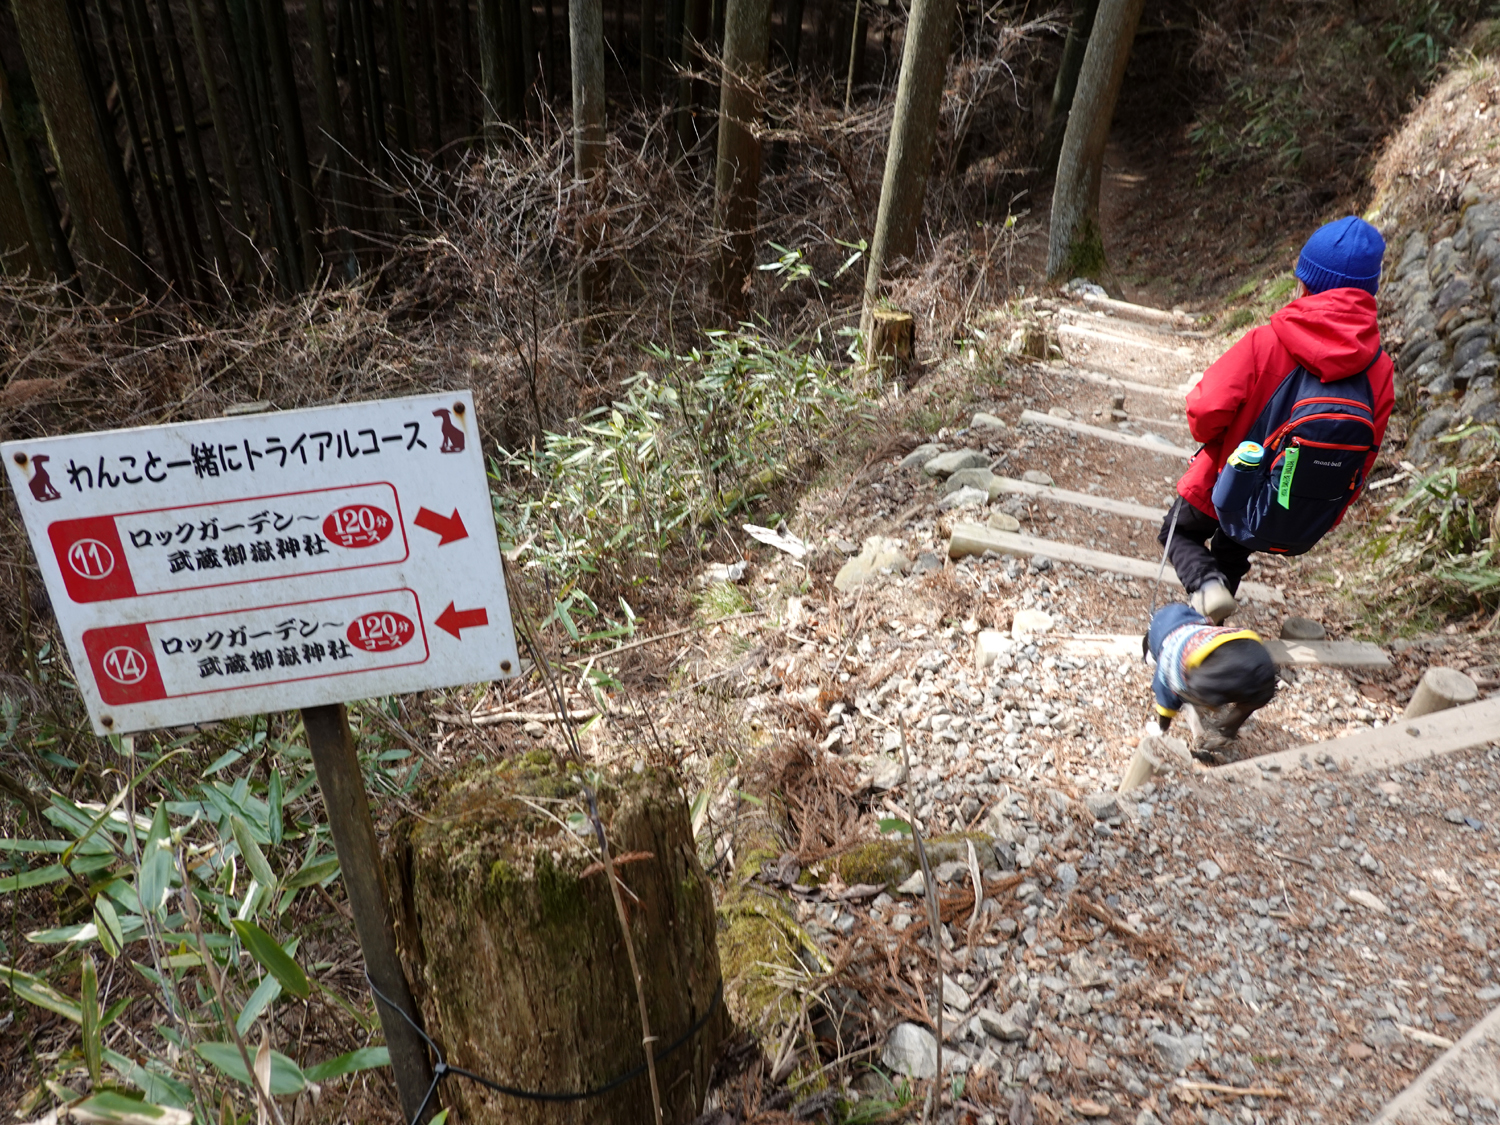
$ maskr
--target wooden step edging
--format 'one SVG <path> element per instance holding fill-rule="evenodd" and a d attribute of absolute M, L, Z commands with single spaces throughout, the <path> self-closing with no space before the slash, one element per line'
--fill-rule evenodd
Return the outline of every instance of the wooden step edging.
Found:
<path fill-rule="evenodd" d="M 1021 412 L 1019 423 L 1049 426 L 1166 456 L 1174 456 L 1190 460 L 1195 453 L 1164 441 L 1156 441 L 1046 414 L 1027 409 Z"/>
<path fill-rule="evenodd" d="M 1190 318 L 1183 314 L 1106 297 L 1100 297 L 1095 294 L 1085 294 L 1081 297 L 1085 305 L 1098 310 L 1112 313 L 1125 318 L 1131 318 L 1148 323 L 1176 326 L 1190 322 Z"/>
<path fill-rule="evenodd" d="M 1336 667 L 1372 670 L 1387 670 L 1392 666 L 1389 658 L 1379 646 L 1362 641 L 1291 641 L 1270 637 L 1262 642 L 1277 667 Z M 1060 643 L 1064 651 L 1089 656 L 1104 656 L 1139 659 L 1141 654 L 1141 636 L 1137 634 L 1076 634 L 1067 636 L 1043 637 Z"/>
<path fill-rule="evenodd" d="M 1047 374 L 1060 374 L 1115 389 L 1165 398 L 1179 404 L 1183 403 L 1188 387 L 1186 383 L 1174 386 L 1143 383 L 1121 378 L 1117 376 L 1073 366 L 1045 367 Z"/>
<path fill-rule="evenodd" d="M 1299 768 L 1317 771 L 1319 760 L 1332 759 L 1338 771 L 1357 775 L 1391 769 L 1408 762 L 1460 751 L 1500 740 L 1500 695 L 1483 701 L 1428 714 L 1412 720 L 1397 718 L 1388 725 L 1249 759 L 1208 770 L 1206 775 L 1221 777 L 1231 781 L 1267 781 L 1277 779 Z"/>
<path fill-rule="evenodd" d="M 1479 1096 L 1500 1102 L 1500 1008 L 1496 1008 L 1480 1021 L 1380 1111 L 1369 1125 L 1457 1125 L 1458 1120 L 1444 1104 L 1461 1101 L 1472 1107 Z M 1465 1095 L 1462 1099 L 1453 1096 L 1460 1091 Z"/>
<path fill-rule="evenodd" d="M 1178 360 L 1191 361 L 1191 350 L 1184 345 L 1172 345 L 1160 343 L 1138 334 L 1114 333 L 1072 323 L 1059 323 L 1056 330 L 1060 336 L 1065 333 L 1076 335 L 1103 343 L 1126 348 L 1138 348 L 1144 351 L 1158 352 Z"/>
<path fill-rule="evenodd" d="M 1024 534 L 1000 531 L 981 524 L 961 522 L 953 525 L 949 548 L 949 558 L 958 559 L 988 551 L 1028 558 L 1039 554 L 1058 562 L 1066 562 L 1136 578 L 1151 580 L 1156 577 L 1159 563 L 1127 557 Z M 1237 597 L 1265 604 L 1284 604 L 1286 599 L 1280 591 L 1259 582 L 1247 581 L 1240 584 Z M 1178 587 L 1182 586 L 1172 567 L 1168 565 L 1162 569 L 1162 582 Z"/>
<path fill-rule="evenodd" d="M 1005 493 L 1028 496 L 1091 509 L 1110 514 L 1147 521 L 1162 521 L 1168 513 L 1163 509 L 1156 509 L 1140 504 L 1032 483 L 998 475 L 990 487 Z"/>
<path fill-rule="evenodd" d="M 1184 420 L 1174 419 L 1162 419 L 1137 416 L 1129 416 L 1122 422 L 1116 422 L 1116 426 L 1128 424 L 1143 426 L 1167 426 L 1190 430 L 1190 423 Z M 1128 431 L 1120 431 L 1132 437 Z"/>

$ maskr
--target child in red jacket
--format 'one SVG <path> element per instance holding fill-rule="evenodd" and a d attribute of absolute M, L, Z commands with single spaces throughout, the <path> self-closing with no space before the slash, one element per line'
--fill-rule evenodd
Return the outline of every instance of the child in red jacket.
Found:
<path fill-rule="evenodd" d="M 1194 608 L 1218 624 L 1237 609 L 1234 593 L 1249 567 L 1250 549 L 1228 537 L 1219 524 L 1211 496 L 1219 474 L 1283 380 L 1300 365 L 1325 383 L 1366 372 L 1373 396 L 1374 446 L 1366 456 L 1361 483 L 1374 465 L 1393 404 L 1393 364 L 1381 351 L 1375 301 L 1385 240 L 1371 224 L 1352 216 L 1324 225 L 1311 236 L 1301 251 L 1295 272 L 1298 283 L 1293 299 L 1265 325 L 1251 330 L 1210 367 L 1186 397 L 1186 413 L 1193 438 L 1203 445 L 1176 486 L 1179 496 L 1158 534 Z"/>

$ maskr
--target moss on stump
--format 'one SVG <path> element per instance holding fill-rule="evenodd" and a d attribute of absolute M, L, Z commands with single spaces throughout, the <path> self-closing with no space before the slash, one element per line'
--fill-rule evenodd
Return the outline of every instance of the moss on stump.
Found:
<path fill-rule="evenodd" d="M 636 994 L 615 910 L 590 831 L 578 833 L 566 821 L 581 808 L 576 772 L 537 751 L 515 761 L 466 773 L 448 781 L 428 816 L 401 822 L 389 857 L 401 895 L 401 936 L 429 1032 L 454 1064 L 518 1089 L 557 1093 L 596 1089 L 644 1062 Z M 695 852 L 686 802 L 673 779 L 662 771 L 621 774 L 598 790 L 600 810 L 622 881 L 658 1055 L 709 1010 L 721 981 L 712 891 Z M 443 1099 L 465 1123 L 648 1123 L 654 1119 L 645 1073 L 601 1097 L 571 1102 L 527 1101 L 496 1093 L 456 1076 L 443 1081 Z M 691 1039 L 657 1063 L 666 1122 L 687 1123 L 699 1113 L 727 1020 L 722 1004 Z"/>

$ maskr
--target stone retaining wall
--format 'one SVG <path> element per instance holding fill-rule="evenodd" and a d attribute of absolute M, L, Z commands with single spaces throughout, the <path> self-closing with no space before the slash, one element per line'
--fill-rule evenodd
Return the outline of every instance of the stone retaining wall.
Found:
<path fill-rule="evenodd" d="M 1472 188 L 1464 195 L 1461 211 L 1439 217 L 1429 230 L 1387 232 L 1389 244 L 1385 285 L 1381 288 L 1382 335 L 1397 369 L 1398 408 L 1406 411 L 1410 419 L 1405 457 L 1420 468 L 1436 468 L 1466 454 L 1469 442 L 1443 442 L 1439 439 L 1470 424 L 1500 421 L 1500 354 L 1500 216 L 1500 198 L 1482 196 Z"/>

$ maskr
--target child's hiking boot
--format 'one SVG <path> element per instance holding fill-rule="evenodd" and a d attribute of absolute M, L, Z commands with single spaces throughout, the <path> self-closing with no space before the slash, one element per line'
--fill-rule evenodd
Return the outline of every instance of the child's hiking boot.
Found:
<path fill-rule="evenodd" d="M 1221 580 L 1214 579 L 1207 582 L 1190 596 L 1190 605 L 1217 626 L 1238 609 L 1237 601 Z"/>

